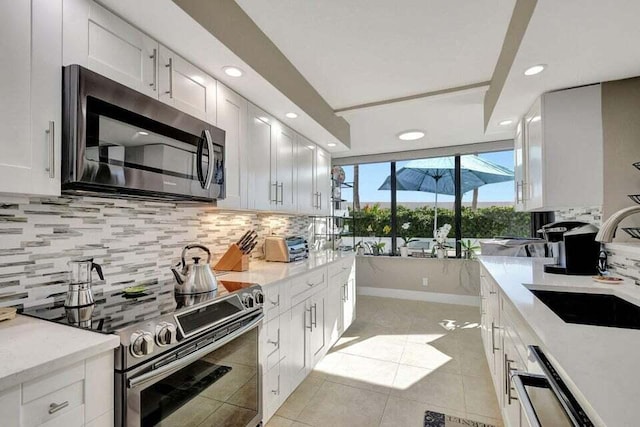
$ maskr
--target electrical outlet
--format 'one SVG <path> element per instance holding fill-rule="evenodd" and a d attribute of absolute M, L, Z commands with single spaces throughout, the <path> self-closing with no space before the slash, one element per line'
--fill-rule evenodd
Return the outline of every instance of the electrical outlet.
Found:
<path fill-rule="evenodd" d="M 428 287 L 428 278 L 426 277 L 425 276 L 422 280 L 422 286 L 424 287 Z"/>

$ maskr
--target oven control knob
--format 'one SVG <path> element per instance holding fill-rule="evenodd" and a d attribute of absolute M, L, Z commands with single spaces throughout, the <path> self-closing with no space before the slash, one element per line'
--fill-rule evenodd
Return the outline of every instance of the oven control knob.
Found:
<path fill-rule="evenodd" d="M 168 322 L 160 322 L 156 327 L 156 342 L 158 346 L 162 347 L 167 346 L 175 342 L 176 338 L 176 326 Z"/>
<path fill-rule="evenodd" d="M 253 296 L 256 304 L 259 305 L 263 305 L 264 303 L 264 295 L 262 291 L 263 290 L 257 289 L 253 291 Z"/>
<path fill-rule="evenodd" d="M 131 336 L 130 341 L 130 351 L 133 356 L 139 358 L 148 355 L 152 353 L 154 349 L 154 338 L 152 334 L 146 331 L 140 331 L 142 330 L 134 332 Z"/>
<path fill-rule="evenodd" d="M 255 299 L 253 295 L 247 293 L 242 296 L 242 301 L 243 305 L 247 308 L 253 308 L 255 304 Z"/>

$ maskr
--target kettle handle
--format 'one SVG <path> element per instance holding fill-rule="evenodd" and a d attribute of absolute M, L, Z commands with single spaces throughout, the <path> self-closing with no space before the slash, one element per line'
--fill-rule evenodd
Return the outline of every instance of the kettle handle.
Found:
<path fill-rule="evenodd" d="M 95 269 L 99 276 L 101 280 L 104 280 L 104 277 L 101 265 L 96 263 L 93 263 L 92 261 L 91 268 L 94 269 Z"/>
<path fill-rule="evenodd" d="M 207 264 L 211 264 L 211 254 L 210 250 L 206 247 L 200 244 L 191 244 L 186 246 L 185 246 L 183 250 L 181 256 L 182 264 L 183 268 L 186 264 L 185 257 L 187 251 L 191 249 L 197 248 L 202 250 L 207 253 Z"/>

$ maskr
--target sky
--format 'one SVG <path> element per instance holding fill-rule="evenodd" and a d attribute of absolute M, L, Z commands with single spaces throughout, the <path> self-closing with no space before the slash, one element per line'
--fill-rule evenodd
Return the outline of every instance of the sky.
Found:
<path fill-rule="evenodd" d="M 360 165 L 360 204 L 376 202 L 390 202 L 390 191 L 384 190 L 380 191 L 376 190 L 390 174 L 390 163 L 385 163 Z M 502 182 L 504 183 L 489 184 L 479 188 L 478 202 L 495 202 L 514 201 L 514 181 Z M 481 153 L 479 157 L 513 170 L 513 150 L 490 153 Z M 408 191 L 398 191 L 398 202 L 433 202 L 436 196 L 431 193 Z M 353 182 L 353 166 L 345 166 L 346 182 Z M 438 202 L 454 202 L 454 196 L 438 195 Z M 352 200 L 352 191 L 343 190 L 343 199 Z M 473 191 L 463 194 L 463 201 L 471 201 Z M 398 169 L 406 162 L 397 162 Z"/>

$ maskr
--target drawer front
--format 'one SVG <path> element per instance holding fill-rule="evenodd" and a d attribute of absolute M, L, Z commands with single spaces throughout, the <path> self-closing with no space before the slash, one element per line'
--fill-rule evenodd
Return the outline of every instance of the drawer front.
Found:
<path fill-rule="evenodd" d="M 352 268 L 354 262 L 354 258 L 350 257 L 349 258 L 343 259 L 329 265 L 328 268 L 328 276 L 331 277 L 343 273 Z"/>
<path fill-rule="evenodd" d="M 50 422 L 71 412 L 77 412 L 78 408 L 84 405 L 84 382 L 81 378 L 81 380 L 49 394 L 43 396 L 28 403 L 22 405 L 22 412 L 23 426 L 27 427 L 38 426 L 42 424 Z M 81 424 L 84 422 L 82 418 Z"/>
<path fill-rule="evenodd" d="M 327 268 L 322 268 L 292 280 L 291 291 L 291 306 L 295 305 L 305 299 L 316 291 L 327 286 Z"/>
<path fill-rule="evenodd" d="M 59 370 L 47 375 L 28 382 L 24 383 L 22 389 L 22 405 L 26 404 L 43 396 L 48 395 L 71 384 L 84 379 L 85 373 L 84 361 L 83 361 L 69 367 Z"/>

